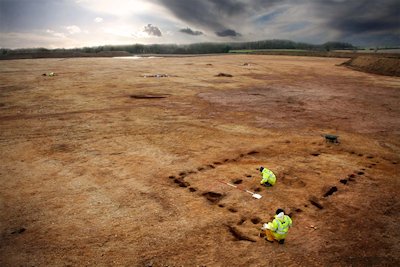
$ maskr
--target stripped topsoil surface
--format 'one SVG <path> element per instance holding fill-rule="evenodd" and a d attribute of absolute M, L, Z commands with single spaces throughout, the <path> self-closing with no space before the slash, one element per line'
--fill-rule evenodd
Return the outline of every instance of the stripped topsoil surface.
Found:
<path fill-rule="evenodd" d="M 400 77 L 400 56 L 392 57 L 365 56 L 358 56 L 353 58 L 348 61 L 343 63 L 343 65 L 347 66 L 356 70 L 372 73 L 391 76 L 396 76 Z"/>
<path fill-rule="evenodd" d="M 258 266 L 400 266 L 400 204 L 399 200 L 400 124 L 400 78 L 361 73 L 339 65 L 347 59 L 249 55 L 140 59 L 47 59 L 3 61 L 0 67 L 0 266 L 9 266 Z M 261 225 L 269 220 L 277 208 L 282 208 L 293 217 L 293 225 L 284 245 L 268 243 L 258 236 Z M 260 188 L 258 166 L 268 167 L 277 174 L 277 185 L 271 188 Z M 223 183 L 229 182 L 262 195 L 260 200 Z M 339 135 L 340 144 L 326 143 L 323 134 Z M 145 78 L 146 74 L 169 74 L 161 77 Z M 41 76 L 53 71 L 56 76 Z M 233 75 L 218 77 L 219 72 Z"/>

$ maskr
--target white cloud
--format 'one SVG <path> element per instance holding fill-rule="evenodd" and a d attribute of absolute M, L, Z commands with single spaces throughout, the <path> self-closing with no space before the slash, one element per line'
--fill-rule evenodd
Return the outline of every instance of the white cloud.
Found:
<path fill-rule="evenodd" d="M 154 40 L 156 36 L 148 34 L 147 32 L 141 31 L 136 31 L 131 34 L 132 37 L 136 39 L 143 39 L 154 38 Z"/>
<path fill-rule="evenodd" d="M 56 32 L 50 29 L 47 29 L 46 32 L 47 33 L 55 37 L 61 38 L 65 38 L 67 36 L 63 33 Z"/>
<path fill-rule="evenodd" d="M 119 26 L 115 27 L 115 26 L 113 27 L 106 27 L 102 29 L 104 33 L 109 34 L 115 36 L 130 38 L 132 35 L 132 31 L 131 27 L 127 26 Z"/>
<path fill-rule="evenodd" d="M 97 17 L 93 20 L 97 23 L 99 23 L 103 22 L 103 18 L 99 17 Z"/>
<path fill-rule="evenodd" d="M 78 26 L 74 25 L 69 25 L 71 26 L 67 26 L 65 27 L 69 33 L 70 34 L 75 34 L 80 33 L 82 32 L 80 28 Z"/>

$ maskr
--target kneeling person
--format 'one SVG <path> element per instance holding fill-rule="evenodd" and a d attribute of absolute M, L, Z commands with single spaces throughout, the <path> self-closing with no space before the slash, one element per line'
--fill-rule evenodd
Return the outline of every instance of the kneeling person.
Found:
<path fill-rule="evenodd" d="M 260 167 L 260 171 L 262 176 L 262 179 L 260 183 L 262 185 L 268 186 L 266 187 L 273 186 L 276 182 L 276 177 L 274 173 L 268 169 L 263 167 Z"/>
<path fill-rule="evenodd" d="M 265 223 L 261 229 L 265 231 L 266 239 L 267 241 L 272 242 L 276 240 L 281 244 L 283 244 L 286 237 L 289 229 L 292 225 L 292 221 L 290 217 L 287 215 L 285 215 L 283 210 L 279 208 L 276 212 L 275 218 L 272 222 L 266 223 Z"/>

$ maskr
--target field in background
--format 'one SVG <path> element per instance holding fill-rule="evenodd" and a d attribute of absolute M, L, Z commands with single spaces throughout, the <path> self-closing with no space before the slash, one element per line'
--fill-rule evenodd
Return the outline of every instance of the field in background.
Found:
<path fill-rule="evenodd" d="M 342 50 L 336 50 L 328 51 L 326 52 L 340 53 L 349 53 L 354 54 L 358 53 L 371 54 L 381 53 L 386 54 L 396 54 L 400 53 L 400 48 L 396 49 L 364 49 Z M 319 53 L 324 52 L 326 51 L 314 51 L 310 50 L 294 49 L 243 49 L 239 50 L 230 50 L 229 53 L 249 53 L 270 52 L 300 52 Z"/>
<path fill-rule="evenodd" d="M 230 50 L 229 53 L 247 53 L 264 52 L 306 52 L 309 50 L 295 49 L 252 49 L 244 49 L 242 50 Z"/>

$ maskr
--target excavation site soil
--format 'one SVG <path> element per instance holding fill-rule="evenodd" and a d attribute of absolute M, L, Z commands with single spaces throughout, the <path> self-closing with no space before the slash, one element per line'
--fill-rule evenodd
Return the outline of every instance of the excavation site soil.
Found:
<path fill-rule="evenodd" d="M 0 266 L 317 266 L 399 266 L 400 262 L 400 181 L 400 78 L 364 73 L 339 65 L 348 59 L 255 55 L 215 56 L 129 59 L 115 58 L 48 59 L 2 61 L 0 67 Z M 259 236 L 261 226 L 272 218 L 277 208 L 282 208 L 294 221 L 284 244 L 270 243 Z M 272 170 L 277 176 L 277 184 L 270 188 L 260 186 L 260 165 Z M 326 142 L 325 134 L 338 135 L 339 143 Z M 261 195 L 261 200 L 239 189 L 245 189 Z"/>

